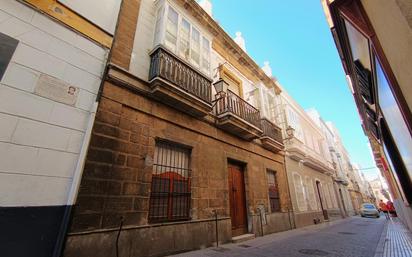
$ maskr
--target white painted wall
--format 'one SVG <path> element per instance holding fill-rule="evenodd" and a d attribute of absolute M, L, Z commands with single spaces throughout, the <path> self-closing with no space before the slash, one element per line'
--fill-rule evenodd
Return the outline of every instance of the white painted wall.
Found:
<path fill-rule="evenodd" d="M 136 76 L 144 80 L 148 81 L 149 72 L 150 64 L 150 58 L 149 53 L 153 50 L 154 46 L 154 35 L 156 19 L 156 8 L 155 1 L 151 0 L 141 0 L 140 10 L 139 11 L 138 22 L 136 28 L 136 35 L 140 35 L 135 37 L 134 42 L 130 64 L 129 71 Z"/>
<path fill-rule="evenodd" d="M 86 128 L 101 80 L 107 54 L 107 50 L 93 43 L 87 39 L 38 12 L 16 1 L 0 0 L 0 32 L 17 39 L 19 43 L 5 74 L 0 83 L 0 206 L 29 206 L 62 205 L 66 204 L 68 195 Z M 66 105 L 38 95 L 34 93 L 35 86 L 41 74 L 50 76 L 80 89 L 75 106 Z"/>
<path fill-rule="evenodd" d="M 86 0 L 88 1 L 80 0 L 57 0 L 67 6 L 95 24 L 103 29 L 109 33 L 113 35 L 114 33 L 117 21 L 117 17 L 120 9 L 121 0 L 103 0 L 105 1 L 97 0 Z"/>

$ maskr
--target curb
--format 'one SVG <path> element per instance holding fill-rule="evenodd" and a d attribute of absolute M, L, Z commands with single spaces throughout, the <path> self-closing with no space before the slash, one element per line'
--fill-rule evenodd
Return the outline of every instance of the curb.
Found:
<path fill-rule="evenodd" d="M 384 251 L 385 246 L 387 237 L 388 223 L 388 221 L 387 220 L 385 224 L 376 249 L 374 257 L 383 257 Z"/>

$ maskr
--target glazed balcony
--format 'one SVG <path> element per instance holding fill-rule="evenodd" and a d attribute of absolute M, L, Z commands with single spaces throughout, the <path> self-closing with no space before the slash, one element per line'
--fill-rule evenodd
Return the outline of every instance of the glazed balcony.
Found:
<path fill-rule="evenodd" d="M 193 68 L 183 60 L 162 46 L 159 46 L 150 54 L 151 60 L 149 75 L 149 80 L 152 94 L 158 99 L 167 104 L 173 107 L 196 117 L 203 117 L 212 111 L 211 96 L 211 80 L 207 77 Z"/>
<path fill-rule="evenodd" d="M 229 90 L 228 89 L 226 94 L 216 100 L 215 109 L 215 113 L 217 117 L 217 125 L 224 130 L 230 133 L 246 140 L 252 140 L 258 138 L 262 135 L 261 123 L 260 118 L 260 114 L 259 110 L 254 107 L 237 95 Z"/>
<path fill-rule="evenodd" d="M 264 134 L 260 137 L 263 147 L 271 151 L 276 152 L 282 151 L 284 147 L 283 142 L 281 130 L 280 128 L 265 118 L 261 118 L 261 125 L 263 133 Z"/>

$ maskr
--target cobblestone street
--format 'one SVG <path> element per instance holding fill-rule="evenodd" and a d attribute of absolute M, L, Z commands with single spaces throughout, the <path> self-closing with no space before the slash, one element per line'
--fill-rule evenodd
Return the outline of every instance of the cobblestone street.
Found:
<path fill-rule="evenodd" d="M 273 234 L 236 244 L 227 244 L 217 248 L 210 248 L 182 254 L 174 255 L 174 257 L 202 257 L 211 256 L 215 257 L 219 256 L 238 257 L 244 256 L 269 257 L 303 257 L 307 256 L 350 257 L 373 257 L 385 227 L 386 220 L 383 216 L 379 219 L 354 217 L 329 223 L 307 227 L 290 231 Z"/>

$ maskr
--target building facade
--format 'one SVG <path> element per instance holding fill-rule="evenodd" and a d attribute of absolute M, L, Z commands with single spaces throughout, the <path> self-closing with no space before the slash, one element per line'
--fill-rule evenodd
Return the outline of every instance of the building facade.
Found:
<path fill-rule="evenodd" d="M 379 207 L 379 203 L 381 200 L 385 203 L 390 200 L 391 200 L 391 198 L 387 189 L 387 187 L 385 188 L 382 182 L 381 178 L 378 177 L 370 181 L 370 184 L 373 191 L 373 193 L 375 197 L 375 203 L 377 207 Z"/>
<path fill-rule="evenodd" d="M 320 129 L 323 134 L 326 145 L 326 156 L 328 157 L 328 161 L 332 163 L 332 166 L 334 170 L 333 177 L 335 193 L 336 193 L 339 207 L 342 216 L 346 217 L 354 214 L 353 209 L 353 203 L 352 203 L 349 191 L 349 180 L 348 171 L 346 167 L 349 162 L 345 162 L 343 156 L 345 156 L 348 161 L 349 157 L 344 146 L 342 141 L 338 130 L 332 122 L 325 122 L 320 115 L 316 109 L 310 108 L 312 109 L 306 110 L 306 112 L 312 120 Z"/>
<path fill-rule="evenodd" d="M 259 109 L 246 101 L 251 92 L 257 92 L 263 87 L 270 91 L 279 92 L 279 88 L 195 1 L 144 0 L 140 1 L 124 0 L 119 17 L 119 24 L 97 112 L 78 196 L 65 246 L 64 256 L 102 256 L 119 251 L 119 255 L 155 256 L 196 249 L 230 241 L 237 236 L 247 234 L 255 236 L 289 229 L 293 226 L 281 131 L 279 127 L 261 115 Z"/>
<path fill-rule="evenodd" d="M 101 82 L 117 19 L 118 1 L 108 1 L 109 10 L 101 10 L 95 0 L 83 5 L 79 2 L 47 0 L 40 1 L 32 0 L 21 1 L 9 0 L 1 0 L 0 5 L 0 163 L 0 251 L 2 256 L 59 256 L 63 243 L 71 209 L 77 193 L 82 166 L 96 107 L 95 102 Z M 104 11 L 105 16 L 99 16 Z"/>
<path fill-rule="evenodd" d="M 342 217 L 334 186 L 334 182 L 333 177 L 335 172 L 332 163 L 324 135 L 321 130 L 303 109 L 283 90 L 277 101 L 280 106 L 278 116 L 281 121 L 283 131 L 284 131 L 286 157 L 286 167 L 295 220 L 296 227 L 300 227 L 338 218 Z M 292 136 L 287 131 L 293 130 Z"/>
<path fill-rule="evenodd" d="M 411 111 L 412 97 L 410 84 L 411 76 L 410 70 L 412 66 L 412 47 L 409 43 L 412 37 L 410 5 L 409 1 L 379 1 L 357 0 L 342 0 L 326 1 L 322 2 L 342 63 L 362 121 L 362 126 L 370 141 L 375 160 L 383 176 L 387 181 L 397 211 L 401 220 L 411 229 L 412 225 L 412 211 L 411 207 L 412 195 L 412 117 Z"/>

